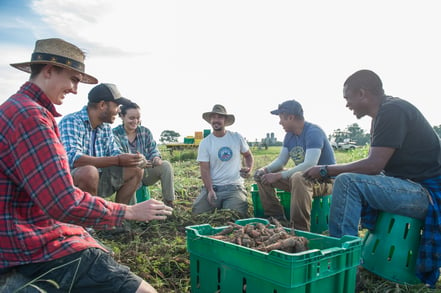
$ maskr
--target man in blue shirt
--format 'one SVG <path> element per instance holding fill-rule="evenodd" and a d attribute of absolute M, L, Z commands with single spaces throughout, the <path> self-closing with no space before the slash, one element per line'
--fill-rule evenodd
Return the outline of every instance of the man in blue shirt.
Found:
<path fill-rule="evenodd" d="M 279 123 L 284 129 L 286 133 L 281 151 L 278 157 L 270 164 L 257 170 L 254 177 L 257 183 L 259 190 L 259 194 L 264 211 L 264 215 L 268 217 L 272 216 L 279 219 L 285 219 L 284 210 L 278 199 L 275 195 L 275 188 L 291 192 L 290 223 L 292 227 L 299 230 L 310 231 L 310 216 L 313 196 L 329 195 L 332 191 L 332 181 L 328 179 L 324 180 L 308 181 L 302 176 L 303 172 L 309 168 L 318 164 L 325 165 L 335 164 L 334 152 L 323 130 L 318 126 L 304 120 L 303 111 L 301 104 L 295 100 L 288 100 L 279 105 L 278 109 L 271 111 L 271 114 L 278 115 L 280 119 Z M 283 169 L 290 157 L 294 161 L 295 166 L 287 170 Z"/>
<path fill-rule="evenodd" d="M 114 139 L 111 127 L 119 111 L 119 106 L 129 101 L 122 97 L 115 84 L 102 83 L 93 88 L 88 94 L 89 104 L 79 111 L 65 116 L 59 123 L 62 142 L 66 150 L 74 184 L 84 191 L 106 198 L 116 192 L 116 202 L 128 204 L 132 198 L 142 179 L 143 170 L 137 167 L 143 162 L 143 155 L 137 154 L 122 153 Z"/>

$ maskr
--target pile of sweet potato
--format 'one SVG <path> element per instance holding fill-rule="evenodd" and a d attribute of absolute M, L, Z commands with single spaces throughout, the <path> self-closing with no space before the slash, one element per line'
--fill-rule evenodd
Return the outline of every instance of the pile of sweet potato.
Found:
<path fill-rule="evenodd" d="M 236 244 L 261 251 L 268 252 L 272 250 L 279 250 L 291 253 L 301 252 L 308 250 L 308 239 L 304 237 L 294 235 L 294 230 L 293 228 L 289 234 L 277 220 L 272 219 L 273 225 L 269 224 L 265 225 L 259 222 L 246 224 L 245 226 L 239 225 L 235 223 L 229 222 L 227 227 L 216 234 L 208 236 L 212 238 Z"/>

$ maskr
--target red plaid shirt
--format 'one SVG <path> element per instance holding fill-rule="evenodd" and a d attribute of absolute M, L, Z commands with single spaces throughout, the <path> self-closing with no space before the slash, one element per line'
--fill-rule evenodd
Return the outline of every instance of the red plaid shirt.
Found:
<path fill-rule="evenodd" d="M 106 201 L 101 198 L 92 196 L 74 187 L 65 151 L 59 139 L 59 133 L 54 116 L 59 116 L 54 106 L 40 88 L 31 82 L 26 82 L 19 91 L 0 106 L 0 269 L 28 263 L 43 262 L 59 258 L 90 247 L 105 249 L 93 239 L 83 227 L 91 226 L 100 229 L 121 225 L 125 212 L 126 206 Z"/>

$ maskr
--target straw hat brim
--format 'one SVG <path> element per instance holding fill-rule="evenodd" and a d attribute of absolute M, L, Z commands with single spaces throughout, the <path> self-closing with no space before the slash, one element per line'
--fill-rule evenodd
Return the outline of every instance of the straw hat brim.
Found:
<path fill-rule="evenodd" d="M 211 124 L 211 121 L 210 116 L 213 114 L 217 114 L 222 115 L 226 117 L 225 120 L 225 126 L 229 126 L 233 124 L 235 122 L 235 118 L 234 115 L 230 114 L 221 113 L 217 112 L 204 112 L 202 116 L 204 120 Z"/>
<path fill-rule="evenodd" d="M 75 69 L 71 67 L 58 62 L 53 62 L 45 60 L 41 60 L 43 61 L 33 61 L 29 62 L 17 63 L 9 64 L 13 67 L 22 71 L 29 73 L 31 73 L 31 64 L 49 64 L 67 69 L 72 70 L 79 73 L 83 75 L 81 80 L 80 82 L 88 84 L 97 84 L 98 82 L 97 78 L 94 77 L 81 71 Z"/>

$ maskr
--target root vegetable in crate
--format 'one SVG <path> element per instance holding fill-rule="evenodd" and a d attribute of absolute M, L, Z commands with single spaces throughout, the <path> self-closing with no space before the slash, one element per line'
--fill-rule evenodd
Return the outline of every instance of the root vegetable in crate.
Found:
<path fill-rule="evenodd" d="M 276 249 L 291 253 L 301 252 L 308 250 L 308 239 L 304 237 L 294 235 L 294 230 L 291 230 L 292 234 L 289 234 L 276 219 L 271 219 L 275 226 L 265 225 L 261 223 L 250 223 L 244 226 L 229 222 L 226 228 L 214 235 L 208 236 L 212 238 L 236 244 L 261 251 L 268 252 Z"/>

